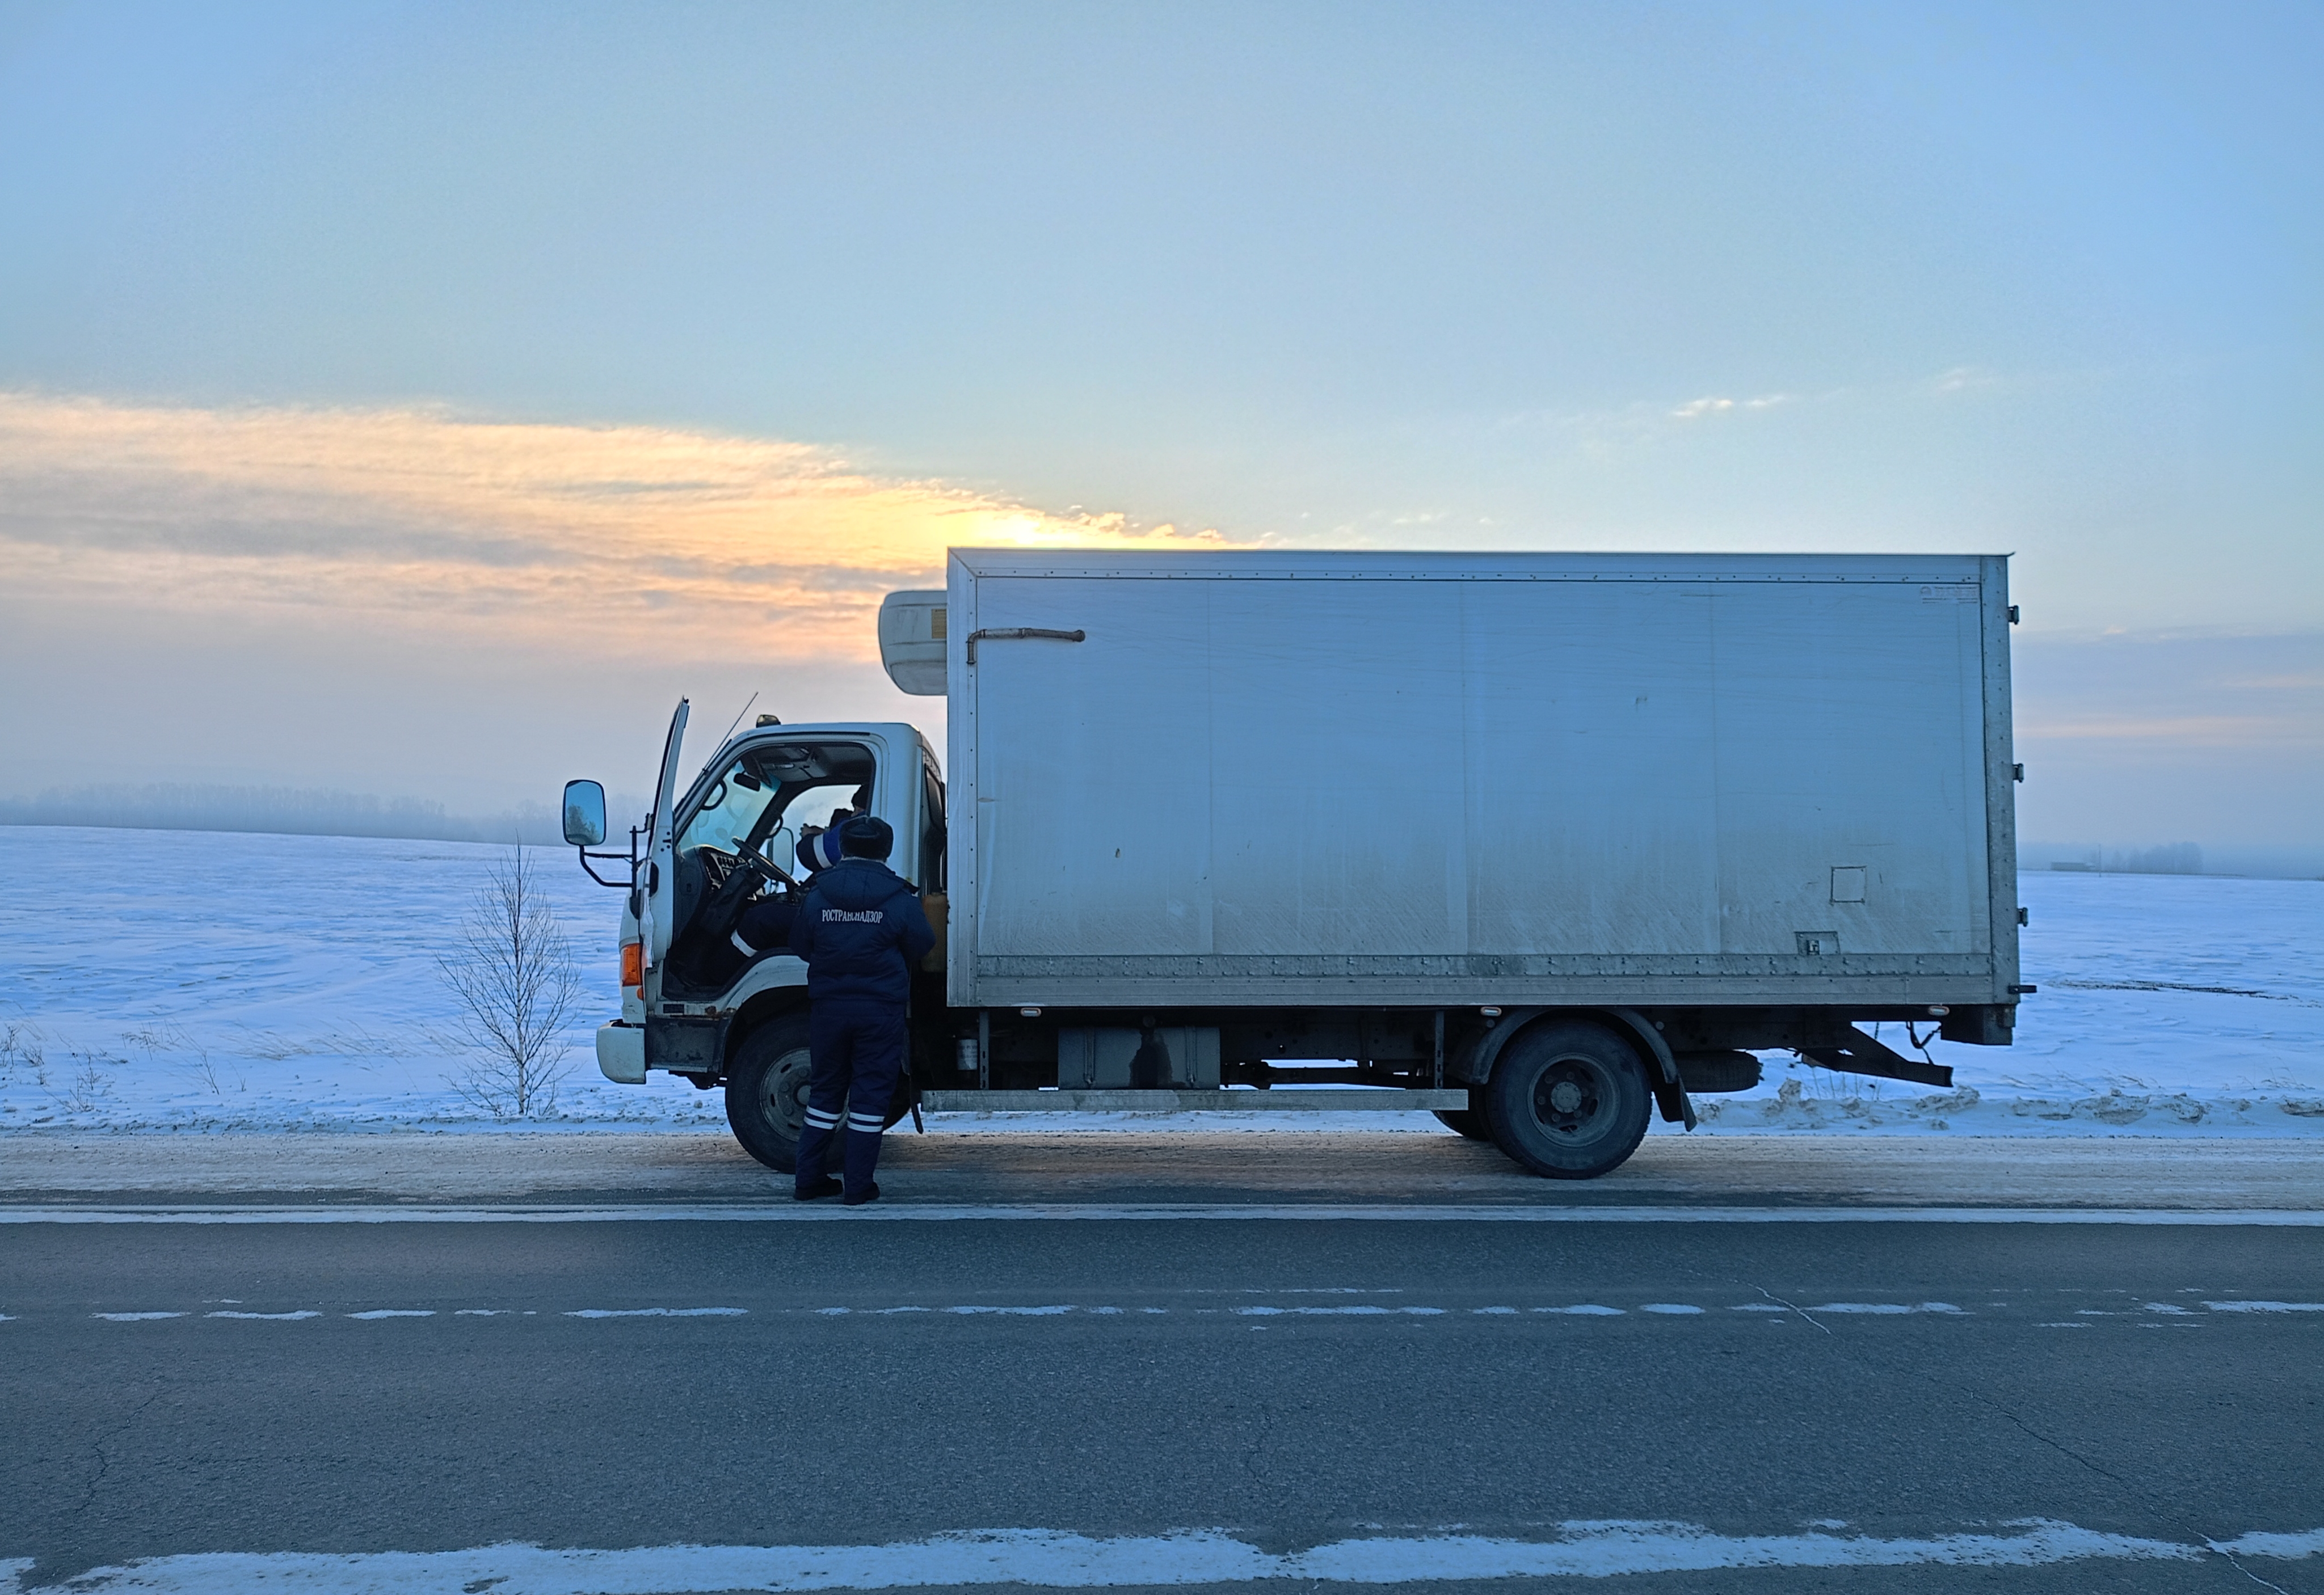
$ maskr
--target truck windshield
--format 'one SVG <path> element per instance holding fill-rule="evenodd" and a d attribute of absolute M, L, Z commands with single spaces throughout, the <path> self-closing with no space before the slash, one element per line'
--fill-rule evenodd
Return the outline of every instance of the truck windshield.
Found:
<path fill-rule="evenodd" d="M 711 789 L 705 806 L 687 822 L 678 846 L 682 853 L 706 846 L 724 853 L 733 853 L 737 840 L 745 836 L 777 794 L 777 789 L 753 773 L 743 761 L 737 761 Z"/>

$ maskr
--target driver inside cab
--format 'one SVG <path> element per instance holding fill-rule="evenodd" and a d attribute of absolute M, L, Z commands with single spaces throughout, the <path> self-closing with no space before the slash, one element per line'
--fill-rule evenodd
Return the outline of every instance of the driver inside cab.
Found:
<path fill-rule="evenodd" d="M 768 951 L 788 949 L 800 898 L 787 893 L 760 899 L 750 907 L 730 938 L 733 946 L 748 960 Z M 868 783 L 856 788 L 846 808 L 835 808 L 825 827 L 807 827 L 795 851 L 798 862 L 810 877 L 839 862 L 841 832 L 847 821 L 868 811 L 872 789 Z"/>

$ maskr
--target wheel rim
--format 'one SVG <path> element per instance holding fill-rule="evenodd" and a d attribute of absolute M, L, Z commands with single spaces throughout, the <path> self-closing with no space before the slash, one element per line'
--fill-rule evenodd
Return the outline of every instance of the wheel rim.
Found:
<path fill-rule="evenodd" d="M 778 1058 L 766 1073 L 758 1105 L 768 1124 L 784 1138 L 796 1143 L 805 1128 L 806 1098 L 810 1074 L 810 1056 L 807 1050 L 800 1047 Z"/>
<path fill-rule="evenodd" d="M 1532 1111 L 1543 1129 L 1571 1141 L 1592 1139 L 1610 1125 L 1616 1099 L 1614 1083 L 1600 1063 L 1584 1057 L 1568 1056 L 1552 1060 L 1536 1079 L 1531 1094 Z"/>

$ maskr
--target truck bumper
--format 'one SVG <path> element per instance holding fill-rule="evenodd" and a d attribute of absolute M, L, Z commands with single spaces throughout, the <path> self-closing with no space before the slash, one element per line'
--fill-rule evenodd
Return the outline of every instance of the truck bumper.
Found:
<path fill-rule="evenodd" d="M 596 1033 L 596 1055 L 599 1066 L 605 1078 L 619 1083 L 642 1084 L 646 1077 L 644 1028 L 615 1021 L 602 1025 Z"/>

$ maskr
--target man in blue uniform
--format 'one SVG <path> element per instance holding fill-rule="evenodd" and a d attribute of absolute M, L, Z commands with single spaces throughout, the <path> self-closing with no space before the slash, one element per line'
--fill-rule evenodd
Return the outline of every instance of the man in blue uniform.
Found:
<path fill-rule="evenodd" d="M 914 890 L 885 865 L 893 842 L 891 827 L 874 816 L 856 816 L 841 827 L 841 859 L 817 875 L 798 910 L 791 934 L 791 949 L 809 965 L 811 1071 L 806 1120 L 795 1166 L 795 1196 L 801 1201 L 838 1194 L 846 1206 L 868 1203 L 881 1194 L 874 1176 L 888 1109 L 904 1065 L 908 971 L 934 946 L 934 935 Z M 825 1174 L 827 1152 L 845 1112 L 842 1182 Z"/>

